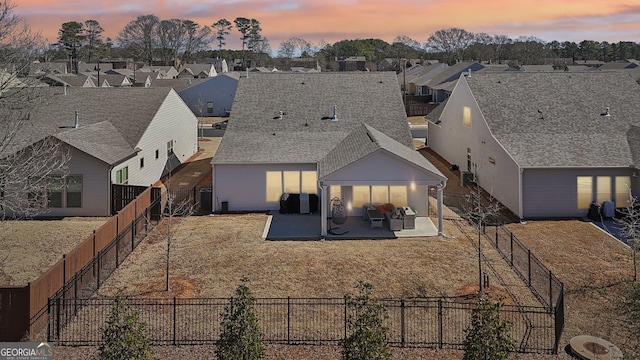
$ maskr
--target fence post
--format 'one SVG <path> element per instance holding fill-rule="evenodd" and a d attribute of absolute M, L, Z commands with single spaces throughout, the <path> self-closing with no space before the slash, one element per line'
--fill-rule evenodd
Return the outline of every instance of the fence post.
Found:
<path fill-rule="evenodd" d="M 499 230 L 498 225 L 496 225 L 495 240 L 495 246 L 499 253 L 500 251 L 501 253 L 499 246 Z"/>
<path fill-rule="evenodd" d="M 52 342 L 51 335 L 51 329 L 53 321 L 51 310 L 51 304 L 52 300 L 50 296 L 47 300 L 47 318 L 48 316 L 47 323 L 47 342 Z"/>
<path fill-rule="evenodd" d="M 60 303 L 62 299 L 62 297 L 58 297 L 56 300 L 56 330 L 55 341 L 60 342 L 60 334 L 61 328 L 60 330 L 61 324 L 60 326 L 61 316 L 61 305 Z"/>
<path fill-rule="evenodd" d="M 345 294 L 344 299 L 344 335 L 343 339 L 347 340 L 347 297 Z"/>
<path fill-rule="evenodd" d="M 96 277 L 97 281 L 96 290 L 100 288 L 100 275 L 101 265 L 100 267 L 101 259 L 101 254 L 102 250 L 99 250 L 97 256 L 97 272 Z"/>
<path fill-rule="evenodd" d="M 191 205 L 195 206 L 197 203 L 197 190 L 195 185 L 193 188 L 193 204 Z"/>
<path fill-rule="evenodd" d="M 401 347 L 405 347 L 405 325 L 406 327 L 405 318 L 405 300 L 401 298 Z"/>
<path fill-rule="evenodd" d="M 290 344 L 290 304 L 290 297 L 287 297 L 287 344 Z"/>
<path fill-rule="evenodd" d="M 553 308 L 553 283 L 552 274 L 550 270 L 548 270 L 549 274 L 549 306 L 550 312 Z"/>
<path fill-rule="evenodd" d="M 77 309 L 78 287 L 78 273 L 80 272 L 76 272 L 74 275 L 73 281 L 74 283 L 74 315 L 76 315 L 78 311 Z"/>
<path fill-rule="evenodd" d="M 66 278 L 66 254 L 63 254 L 63 273 L 62 284 L 63 284 L 62 288 L 64 289 L 64 284 L 65 284 L 67 279 Z M 64 290 L 63 291 L 64 293 Z"/>
<path fill-rule="evenodd" d="M 514 262 L 513 247 L 513 237 L 514 239 L 513 233 L 510 233 L 510 264 L 512 267 Z"/>
<path fill-rule="evenodd" d="M 116 240 L 116 250 L 115 254 L 116 264 L 116 268 L 120 267 L 119 266 L 119 254 L 120 242 L 121 236 L 120 238 L 120 233 L 117 233 L 115 240 Z"/>
<path fill-rule="evenodd" d="M 442 349 L 443 347 L 443 312 L 442 299 L 438 299 L 438 334 L 439 348 Z"/>
<path fill-rule="evenodd" d="M 174 295 L 173 302 L 173 344 L 175 347 L 176 343 L 176 335 L 177 321 L 176 317 L 177 313 L 176 305 L 176 298 Z"/>
<path fill-rule="evenodd" d="M 532 282 L 531 279 L 531 250 L 528 249 L 528 284 L 530 287 Z"/>

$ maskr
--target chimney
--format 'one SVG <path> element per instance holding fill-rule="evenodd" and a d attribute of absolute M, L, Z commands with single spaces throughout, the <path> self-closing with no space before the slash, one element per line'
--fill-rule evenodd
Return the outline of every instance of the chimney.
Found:
<path fill-rule="evenodd" d="M 332 121 L 338 121 L 337 114 L 337 105 L 334 105 L 333 108 L 333 116 L 331 120 Z"/>
<path fill-rule="evenodd" d="M 79 126 L 79 111 L 77 110 L 75 110 L 75 120 L 73 128 L 78 128 Z"/>

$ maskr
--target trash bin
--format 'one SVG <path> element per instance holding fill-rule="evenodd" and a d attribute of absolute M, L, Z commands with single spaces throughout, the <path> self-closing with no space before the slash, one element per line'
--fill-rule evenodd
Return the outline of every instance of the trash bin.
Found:
<path fill-rule="evenodd" d="M 223 201 L 222 203 L 221 201 L 221 213 L 225 214 L 228 213 L 229 209 L 228 211 L 228 203 L 227 201 Z"/>
<path fill-rule="evenodd" d="M 201 211 L 211 212 L 212 210 L 212 189 L 205 188 L 200 190 L 200 207 Z"/>

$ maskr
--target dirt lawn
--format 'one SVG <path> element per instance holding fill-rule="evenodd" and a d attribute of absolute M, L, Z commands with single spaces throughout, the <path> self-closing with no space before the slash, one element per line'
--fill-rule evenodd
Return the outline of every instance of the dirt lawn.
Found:
<path fill-rule="evenodd" d="M 10 285 L 15 286 L 23 286 L 34 280 L 56 263 L 65 254 L 72 250 L 89 236 L 98 228 L 106 222 L 108 218 L 87 218 L 71 217 L 58 220 L 37 220 L 5 221 L 0 224 L 0 286 Z"/>

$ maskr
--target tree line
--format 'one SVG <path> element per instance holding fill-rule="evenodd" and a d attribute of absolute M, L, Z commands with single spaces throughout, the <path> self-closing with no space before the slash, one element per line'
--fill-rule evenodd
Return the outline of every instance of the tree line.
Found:
<path fill-rule="evenodd" d="M 77 70 L 77 61 L 94 62 L 102 59 L 125 58 L 149 64 L 158 63 L 166 65 L 201 61 L 214 57 L 230 60 L 239 59 L 241 69 L 251 66 L 276 66 L 282 64 L 283 60 L 299 57 L 316 58 L 321 66 L 326 69 L 337 56 L 363 56 L 369 61 L 377 64 L 386 58 L 436 60 L 450 64 L 460 61 L 479 61 L 510 64 L 516 66 L 548 63 L 549 59 L 566 64 L 582 60 L 598 60 L 609 62 L 640 58 L 640 43 L 628 41 L 613 42 L 585 40 L 578 43 L 569 41 L 545 41 L 535 37 L 523 36 L 513 39 L 505 35 L 490 35 L 486 33 L 473 33 L 460 28 L 441 29 L 435 32 L 423 43 L 404 35 L 397 36 L 391 43 L 375 38 L 366 39 L 342 40 L 329 45 L 322 39 L 316 44 L 296 36 L 281 42 L 276 50 L 272 51 L 268 39 L 262 35 L 262 29 L 259 20 L 239 17 L 232 21 L 223 18 L 209 25 L 202 26 L 194 21 L 183 19 L 160 20 L 156 15 L 142 15 L 128 23 L 118 34 L 115 40 L 101 38 L 104 30 L 96 20 L 74 21 L 63 23 L 59 31 L 58 41 L 47 53 L 47 59 L 69 59 L 72 64 L 72 69 Z M 224 49 L 234 28 L 239 33 L 242 44 L 241 51 Z"/>

